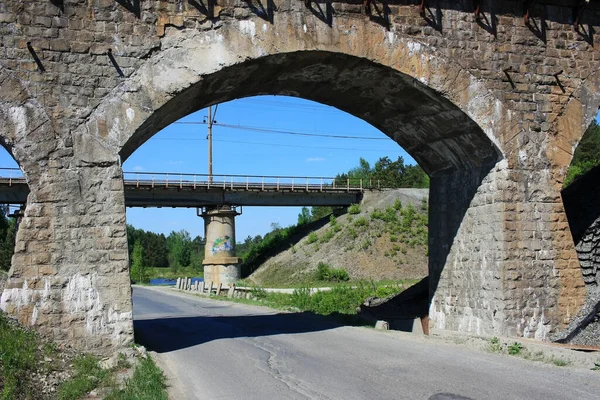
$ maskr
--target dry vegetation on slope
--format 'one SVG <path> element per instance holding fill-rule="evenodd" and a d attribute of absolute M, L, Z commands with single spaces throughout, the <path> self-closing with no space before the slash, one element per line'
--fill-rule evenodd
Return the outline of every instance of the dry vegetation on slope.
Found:
<path fill-rule="evenodd" d="M 270 258 L 264 263 L 250 276 L 250 280 L 260 286 L 280 286 L 299 285 L 312 281 L 318 264 L 324 262 L 332 268 L 344 268 L 352 280 L 366 279 L 375 281 L 392 280 L 420 279 L 427 275 L 427 189 L 397 189 L 379 192 L 367 192 L 360 205 L 350 207 L 348 213 L 332 218 L 329 223 L 294 243 L 286 250 Z"/>

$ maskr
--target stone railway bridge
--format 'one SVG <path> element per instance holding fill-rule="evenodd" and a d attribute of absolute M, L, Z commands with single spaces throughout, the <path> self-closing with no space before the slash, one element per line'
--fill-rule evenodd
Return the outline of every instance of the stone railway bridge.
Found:
<path fill-rule="evenodd" d="M 19 232 L 10 276 L 1 298 L 1 308 L 52 339 L 101 353 L 132 342 L 133 330 L 121 163 L 158 130 L 201 107 L 247 96 L 273 94 L 296 96 L 335 106 L 375 125 L 408 151 L 431 177 L 430 210 L 430 314 L 432 328 L 547 339 L 575 330 L 572 322 L 586 303 L 587 293 L 559 192 L 574 149 L 600 106 L 600 1 L 376 0 L 313 1 L 293 0 L 0 0 L 0 138 L 24 172 L 31 192 Z"/>

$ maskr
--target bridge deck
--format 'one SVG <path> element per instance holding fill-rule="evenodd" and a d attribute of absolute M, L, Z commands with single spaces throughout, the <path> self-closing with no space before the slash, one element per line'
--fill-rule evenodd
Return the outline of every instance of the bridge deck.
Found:
<path fill-rule="evenodd" d="M 218 181 L 183 179 L 182 175 L 177 179 L 124 179 L 126 207 L 202 207 L 220 204 L 227 204 L 247 206 L 344 206 L 361 201 L 363 191 L 369 189 L 346 181 L 345 185 L 319 178 L 265 177 L 272 180 L 276 178 L 277 182 L 241 180 L 236 176 Z M 26 204 L 29 191 L 25 178 L 0 177 L 0 204 Z"/>

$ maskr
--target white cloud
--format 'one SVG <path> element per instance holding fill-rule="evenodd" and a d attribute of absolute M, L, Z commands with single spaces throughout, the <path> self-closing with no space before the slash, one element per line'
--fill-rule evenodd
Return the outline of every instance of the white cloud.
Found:
<path fill-rule="evenodd" d="M 304 161 L 309 162 L 319 162 L 326 161 L 326 159 L 322 157 L 310 157 L 312 158 L 308 158 Z"/>
<path fill-rule="evenodd" d="M 172 165 L 179 165 L 183 164 L 183 161 L 169 161 L 169 163 L 167 164 Z"/>
<path fill-rule="evenodd" d="M 133 167 L 133 171 L 140 172 L 144 171 L 145 170 L 144 167 L 137 165 Z"/>

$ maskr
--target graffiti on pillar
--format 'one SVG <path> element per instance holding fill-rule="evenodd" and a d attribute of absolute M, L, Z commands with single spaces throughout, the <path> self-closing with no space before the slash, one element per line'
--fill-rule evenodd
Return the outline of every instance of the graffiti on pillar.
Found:
<path fill-rule="evenodd" d="M 228 236 L 223 236 L 225 237 L 217 238 L 214 242 L 212 248 L 212 253 L 213 255 L 220 252 L 231 251 L 233 251 L 234 247 L 233 239 L 232 238 Z"/>

